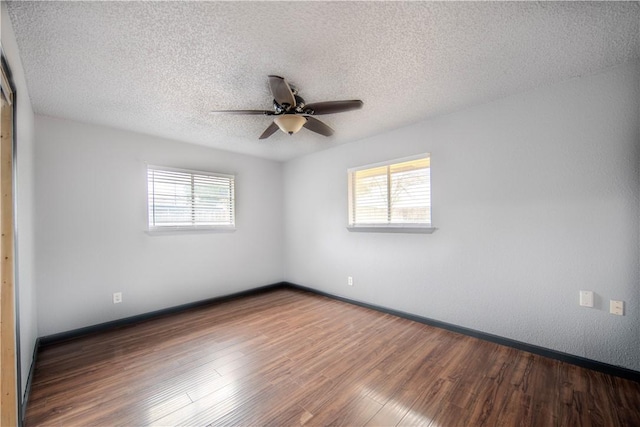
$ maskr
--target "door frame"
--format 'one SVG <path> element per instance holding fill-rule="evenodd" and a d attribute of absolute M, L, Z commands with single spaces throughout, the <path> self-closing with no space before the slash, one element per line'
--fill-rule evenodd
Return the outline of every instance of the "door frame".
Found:
<path fill-rule="evenodd" d="M 16 280 L 15 211 L 15 131 L 16 94 L 9 67 L 0 44 L 0 85 L 2 102 L 0 128 L 0 289 L 0 425 L 22 425 L 20 370 L 19 349 L 19 323 Z"/>

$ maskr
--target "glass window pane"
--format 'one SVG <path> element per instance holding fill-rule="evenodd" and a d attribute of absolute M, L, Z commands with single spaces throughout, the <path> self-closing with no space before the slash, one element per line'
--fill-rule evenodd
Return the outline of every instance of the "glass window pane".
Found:
<path fill-rule="evenodd" d="M 351 198 L 349 202 L 349 217 L 351 225 L 420 224 L 430 225 L 431 221 L 430 156 L 426 156 L 398 162 L 392 161 L 385 165 L 379 165 L 369 168 L 362 168 L 349 172 L 351 186 L 350 190 Z"/>
<path fill-rule="evenodd" d="M 195 173 L 148 168 L 148 179 L 149 227 L 180 227 L 211 226 L 234 226 L 234 177 L 197 174 Z"/>

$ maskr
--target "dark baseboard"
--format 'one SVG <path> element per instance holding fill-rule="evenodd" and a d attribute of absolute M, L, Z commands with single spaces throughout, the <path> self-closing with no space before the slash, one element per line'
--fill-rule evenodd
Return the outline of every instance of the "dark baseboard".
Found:
<path fill-rule="evenodd" d="M 22 403 L 20 407 L 21 415 L 20 419 L 23 425 L 26 418 L 26 411 L 30 394 L 37 358 L 40 346 L 40 338 L 37 338 L 35 342 L 33 352 L 32 359 L 27 380 L 24 394 L 22 399 Z"/>
<path fill-rule="evenodd" d="M 287 285 L 284 281 L 277 283 L 230 294 L 197 301 L 137 315 L 98 324 L 63 332 L 45 336 L 38 338 L 40 347 L 43 347 L 84 336 L 137 323 L 158 317 L 172 314 L 199 307 L 216 304 L 234 299 L 240 298 L 269 291 L 277 288 L 281 288 Z"/>
<path fill-rule="evenodd" d="M 640 382 L 640 372 L 626 368 L 613 365 L 554 350 L 515 340 L 456 325 L 408 313 L 350 299 L 303 286 L 287 282 L 282 283 L 288 287 L 312 293 L 367 308 L 454 332 L 502 345 L 589 369 L 638 382 Z"/>
<path fill-rule="evenodd" d="M 157 317 L 173 314 L 190 309 L 219 303 L 282 288 L 290 288 L 308 292 L 393 315 L 414 321 L 498 344 L 557 360 L 603 373 L 635 381 L 640 383 L 640 372 L 633 370 L 530 344 L 523 342 L 452 324 L 385 307 L 367 303 L 335 295 L 289 282 L 280 282 L 227 295 L 194 302 L 125 318 L 38 338 L 35 351 L 37 353 L 38 348 L 69 340 L 86 335 L 137 323 Z M 26 390 L 25 404 L 30 389 L 32 373 L 30 373 Z M 33 370 L 36 355 L 34 353 L 34 363 L 31 368 Z"/>

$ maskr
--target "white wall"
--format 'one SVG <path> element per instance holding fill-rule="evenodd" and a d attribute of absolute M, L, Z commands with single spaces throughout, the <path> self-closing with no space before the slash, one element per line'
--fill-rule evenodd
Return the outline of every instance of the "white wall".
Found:
<path fill-rule="evenodd" d="M 51 334 L 279 282 L 283 280 L 281 163 L 72 121 L 36 116 L 36 224 L 39 331 L 42 337 Z M 232 174 L 236 174 L 236 231 L 221 233 L 188 233 L 165 235 L 146 234 L 146 162 L 150 164 Z M 114 305 L 111 294 L 117 291 L 123 292 L 123 303 Z"/>
<path fill-rule="evenodd" d="M 283 164 L 118 130 L 45 117 L 36 117 L 36 224 L 39 336 L 51 334 L 285 280 L 342 296 L 403 311 L 640 371 L 640 209 L 639 126 L 640 65 L 635 63 L 596 75 L 573 80 L 433 119 L 378 136 L 336 147 Z M 435 233 L 430 235 L 347 232 L 346 168 L 427 152 L 431 152 Z M 233 233 L 146 235 L 145 163 L 237 174 L 237 231 Z M 597 296 L 594 310 L 577 306 L 579 289 L 593 289 Z M 625 300 L 625 317 L 608 314 L 608 299 Z M 113 306 L 110 294 L 122 290 L 125 302 Z M 355 286 L 347 287 L 346 276 L 354 276 Z"/>
<path fill-rule="evenodd" d="M 16 90 L 16 124 L 15 135 L 17 139 L 16 158 L 16 222 L 18 229 L 16 243 L 17 254 L 16 279 L 19 300 L 18 305 L 20 332 L 20 356 L 22 393 L 24 393 L 31 363 L 36 339 L 38 337 L 35 283 L 34 208 L 34 153 L 34 115 L 32 110 L 23 70 L 12 26 L 4 2 L 1 2 L 1 36 L 2 48 L 12 73 L 13 82 Z"/>
<path fill-rule="evenodd" d="M 507 98 L 290 161 L 284 168 L 285 234 L 285 276 L 288 281 L 338 295 L 637 370 L 640 370 L 639 201 L 639 64 L 634 64 Z M 347 168 L 430 151 L 432 163 L 433 219 L 438 230 L 432 235 L 347 232 Z M 596 308 L 590 309 L 578 306 L 579 289 L 596 291 Z M 608 299 L 625 300 L 625 317 L 608 314 Z M 347 286 L 347 275 L 354 276 L 354 287 Z"/>

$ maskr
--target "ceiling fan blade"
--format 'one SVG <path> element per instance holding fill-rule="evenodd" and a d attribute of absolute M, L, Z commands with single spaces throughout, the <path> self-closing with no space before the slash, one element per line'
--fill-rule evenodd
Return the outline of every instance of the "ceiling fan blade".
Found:
<path fill-rule="evenodd" d="M 270 126 L 265 130 L 259 138 L 260 139 L 265 139 L 269 137 L 279 129 L 278 125 L 274 122 L 272 122 Z"/>
<path fill-rule="evenodd" d="M 362 108 L 363 104 L 362 100 L 344 100 L 342 101 L 331 101 L 307 104 L 305 105 L 304 110 L 307 114 L 320 115 L 337 113 L 354 110 Z"/>
<path fill-rule="evenodd" d="M 283 77 L 273 75 L 269 75 L 269 84 L 271 92 L 275 101 L 279 104 L 283 106 L 287 104 L 292 108 L 296 106 L 296 101 L 291 89 L 289 85 Z"/>
<path fill-rule="evenodd" d="M 213 110 L 209 113 L 216 114 L 220 114 L 241 115 L 274 115 L 274 111 L 264 110 Z"/>
<path fill-rule="evenodd" d="M 330 136 L 334 134 L 334 130 L 322 122 L 314 118 L 309 116 L 305 116 L 308 121 L 302 126 L 312 131 L 320 134 L 326 136 Z"/>

